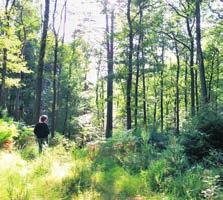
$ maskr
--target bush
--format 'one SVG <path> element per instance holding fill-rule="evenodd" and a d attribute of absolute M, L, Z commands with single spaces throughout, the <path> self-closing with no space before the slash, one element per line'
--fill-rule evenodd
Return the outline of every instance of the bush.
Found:
<path fill-rule="evenodd" d="M 38 156 L 38 152 L 36 148 L 32 146 L 29 146 L 25 147 L 25 148 L 21 150 L 21 157 L 25 160 L 32 160 L 34 159 Z"/>
<path fill-rule="evenodd" d="M 13 138 L 14 137 L 18 135 L 18 131 L 17 127 L 13 122 L 12 120 L 4 121 L 6 120 L 0 119 L 0 146 L 2 146 L 4 142 L 8 140 L 12 140 Z"/>
<path fill-rule="evenodd" d="M 153 161 L 151 164 L 147 172 L 147 177 L 149 188 L 151 188 L 152 191 L 160 191 L 162 189 L 164 180 L 168 177 L 169 173 L 169 169 L 167 163 L 165 159 L 159 159 L 161 160 Z"/>
<path fill-rule="evenodd" d="M 28 145 L 32 145 L 34 143 L 34 139 L 33 128 L 25 126 L 20 125 L 19 129 L 19 133 L 15 138 L 16 145 L 18 149 L 23 149 L 27 147 Z"/>
<path fill-rule="evenodd" d="M 202 176 L 203 168 L 199 166 L 193 169 L 189 170 L 184 173 L 180 174 L 177 176 L 173 177 L 169 177 L 169 178 L 165 180 L 165 192 L 168 193 L 174 197 L 174 199 L 190 200 L 193 199 L 201 199 L 201 192 L 203 188 L 204 183 L 203 185 Z"/>
<path fill-rule="evenodd" d="M 181 142 L 185 149 L 185 152 L 188 157 L 190 161 L 202 161 L 204 157 L 208 156 L 211 149 L 215 149 L 218 151 L 223 150 L 223 118 L 221 115 L 210 110 L 206 110 L 206 111 L 201 112 L 198 116 L 192 119 L 192 121 L 187 124 L 183 132 L 183 136 Z"/>

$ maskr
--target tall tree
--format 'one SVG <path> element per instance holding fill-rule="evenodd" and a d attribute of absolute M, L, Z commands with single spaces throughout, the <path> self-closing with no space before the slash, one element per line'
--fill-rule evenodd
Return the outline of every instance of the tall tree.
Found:
<path fill-rule="evenodd" d="M 143 11 L 140 3 L 139 6 L 139 14 L 140 12 L 139 17 L 139 23 L 138 27 L 139 26 L 138 30 L 139 34 L 137 35 L 139 35 L 138 39 L 137 50 L 136 55 L 137 53 L 136 64 L 136 74 L 135 91 L 135 108 L 134 112 L 135 122 L 135 127 L 137 127 L 138 121 L 137 123 L 138 115 L 138 92 L 139 84 L 140 68 L 141 64 L 140 53 L 143 33 L 142 32 L 142 25 Z"/>
<path fill-rule="evenodd" d="M 34 109 L 34 122 L 38 121 L 41 109 L 41 101 L 42 89 L 43 77 L 44 63 L 45 51 L 46 45 L 46 41 L 48 29 L 49 16 L 50 6 L 50 0 L 45 0 L 45 6 L 44 17 L 42 33 L 41 40 L 39 55 L 38 65 L 37 69 L 36 86 L 35 102 Z"/>
<path fill-rule="evenodd" d="M 106 133 L 106 138 L 108 138 L 112 137 L 113 119 L 113 69 L 114 61 L 113 63 L 114 45 L 114 7 L 111 8 L 110 25 L 110 32 L 109 29 L 109 19 L 107 6 L 107 0 L 106 0 L 105 4 L 106 8 L 106 35 L 107 53 L 107 69 L 108 73 L 107 78 L 107 114 Z"/>
<path fill-rule="evenodd" d="M 6 104 L 6 82 L 7 64 L 8 50 L 6 46 L 3 49 L 3 57 L 2 64 L 1 77 L 0 94 L 0 108 L 3 109 L 5 108 Z M 6 38 L 9 38 L 8 31 L 9 33 L 10 21 L 10 15 L 12 11 L 15 4 L 15 0 L 12 0 L 12 3 L 10 0 L 6 0 L 5 5 L 4 15 L 5 25 L 5 30 L 3 32 L 5 33 L 3 33 Z"/>
<path fill-rule="evenodd" d="M 58 80 L 58 72 L 59 70 L 58 63 L 59 37 L 60 30 L 63 17 L 63 12 L 67 11 L 66 10 L 66 4 L 67 2 L 65 1 L 64 5 L 60 13 L 58 28 L 56 28 L 56 22 L 57 4 L 57 0 L 55 0 L 54 4 L 53 19 L 53 25 L 54 43 L 54 54 L 53 73 L 53 97 L 52 108 L 52 112 L 51 131 L 51 136 L 54 137 L 55 133 L 55 124 L 57 111 L 58 99 L 58 85 L 59 87 Z M 64 40 L 64 36 L 63 35 L 62 40 Z M 64 23 L 66 22 L 65 20 Z M 65 27 L 65 24 L 64 25 Z"/>
<path fill-rule="evenodd" d="M 129 30 L 128 38 L 129 42 L 128 53 L 128 70 L 127 87 L 126 93 L 127 99 L 126 103 L 127 117 L 127 128 L 128 130 L 132 128 L 131 108 L 131 100 L 132 82 L 132 66 L 133 48 L 133 28 L 131 16 L 131 0 L 128 0 L 127 5 L 127 18 Z"/>
<path fill-rule="evenodd" d="M 196 34 L 197 52 L 197 56 L 199 68 L 200 76 L 201 88 L 202 100 L 203 104 L 206 104 L 208 101 L 207 89 L 206 82 L 205 72 L 204 61 L 203 53 L 201 45 L 201 34 L 200 11 L 201 0 L 196 0 L 196 9 L 195 13 L 196 17 Z"/>

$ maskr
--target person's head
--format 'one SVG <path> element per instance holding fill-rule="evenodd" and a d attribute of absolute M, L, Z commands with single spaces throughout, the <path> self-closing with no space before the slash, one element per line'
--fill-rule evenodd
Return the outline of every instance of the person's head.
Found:
<path fill-rule="evenodd" d="M 39 122 L 42 123 L 47 123 L 48 121 L 48 116 L 46 115 L 41 115 L 39 119 Z"/>

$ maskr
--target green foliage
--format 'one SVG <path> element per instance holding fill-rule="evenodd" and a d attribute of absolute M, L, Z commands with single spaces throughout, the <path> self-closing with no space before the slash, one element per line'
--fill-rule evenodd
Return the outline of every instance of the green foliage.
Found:
<path fill-rule="evenodd" d="M 191 161 L 197 160 L 198 161 L 202 160 L 205 157 L 209 155 L 210 151 L 210 150 L 214 149 L 218 151 L 222 150 L 223 148 L 222 143 L 223 145 L 223 120 L 222 115 L 215 112 L 211 110 L 207 110 L 202 112 L 189 123 L 185 129 L 183 134 L 182 143 L 184 146 L 186 155 L 188 156 Z"/>
<path fill-rule="evenodd" d="M 3 120 L 5 119 L 0 119 L 0 146 L 2 146 L 5 141 L 10 140 L 11 140 L 18 135 L 18 129 L 17 127 L 11 119 L 10 119 L 7 121 Z"/>
<path fill-rule="evenodd" d="M 209 171 L 205 171 L 203 182 L 204 182 L 204 188 L 201 193 L 204 198 L 209 200 L 210 199 L 221 199 L 222 195 L 223 194 L 220 194 L 221 189 L 220 180 L 220 176 L 213 173 Z"/>
<path fill-rule="evenodd" d="M 169 177 L 165 182 L 165 188 L 164 190 L 169 193 L 175 198 L 173 199 L 189 199 L 187 200 L 194 199 L 200 199 L 202 190 L 203 188 L 202 176 L 201 175 L 203 170 L 204 169 L 198 166 L 195 169 L 189 170 L 184 173 L 177 175 L 179 176 L 173 177 Z"/>
<path fill-rule="evenodd" d="M 25 126 L 26 125 L 20 124 L 19 125 L 19 133 L 15 138 L 16 145 L 18 149 L 23 149 L 28 146 L 33 144 L 34 142 L 34 137 L 33 128 Z"/>
<path fill-rule="evenodd" d="M 152 162 L 147 173 L 149 187 L 154 191 L 158 191 L 162 188 L 162 184 L 167 176 L 169 172 L 169 169 L 166 160 L 162 159 L 164 160 L 160 160 L 154 161 Z"/>
<path fill-rule="evenodd" d="M 37 158 L 38 154 L 37 148 L 36 148 L 32 146 L 27 146 L 21 150 L 21 157 L 25 160 L 32 160 L 36 158 Z"/>
<path fill-rule="evenodd" d="M 63 195 L 67 197 L 64 199 L 69 199 L 74 195 L 78 193 L 89 189 L 91 185 L 91 171 L 89 167 L 90 166 L 86 164 L 88 163 L 84 163 L 78 162 L 79 166 L 77 166 L 73 169 L 71 170 L 73 171 L 71 176 L 68 177 L 63 180 L 61 188 L 61 192 Z"/>

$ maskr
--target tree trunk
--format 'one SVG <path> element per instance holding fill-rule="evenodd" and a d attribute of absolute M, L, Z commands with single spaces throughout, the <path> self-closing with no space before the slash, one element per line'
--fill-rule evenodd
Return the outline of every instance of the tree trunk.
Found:
<path fill-rule="evenodd" d="M 48 28 L 49 16 L 50 0 L 45 0 L 45 9 L 44 16 L 43 29 L 41 38 L 41 42 L 39 56 L 37 72 L 36 91 L 34 113 L 34 122 L 38 121 L 39 115 L 40 115 L 41 105 L 42 84 L 43 80 L 43 76 L 44 60 L 45 55 L 46 41 Z"/>
<path fill-rule="evenodd" d="M 187 26 L 187 30 L 190 40 L 190 70 L 191 86 L 191 96 L 190 94 L 191 98 L 191 115 L 194 116 L 195 114 L 195 85 L 194 78 L 195 80 L 194 73 L 194 39 L 192 33 L 192 31 L 190 27 L 189 19 L 187 16 L 186 20 Z"/>
<path fill-rule="evenodd" d="M 200 8 L 201 0 L 196 0 L 196 13 L 195 11 L 196 17 L 196 34 L 197 50 L 197 54 L 199 67 L 200 77 L 201 85 L 201 89 L 202 101 L 203 105 L 207 103 L 208 103 L 207 89 L 206 84 L 205 70 L 204 65 L 204 61 L 202 49 L 201 44 L 201 35 L 200 18 Z"/>
<path fill-rule="evenodd" d="M 129 29 L 129 40 L 128 63 L 128 70 L 127 87 L 127 92 L 126 90 L 127 96 L 126 106 L 127 112 L 127 130 L 131 129 L 132 127 L 131 110 L 131 99 L 132 81 L 132 65 L 133 47 L 133 31 L 131 15 L 131 0 L 128 0 L 127 13 L 127 17 Z"/>
<path fill-rule="evenodd" d="M 187 117 L 188 107 L 188 93 L 187 89 L 188 75 L 188 70 L 187 55 L 186 57 L 185 60 L 186 58 L 185 65 L 185 71 L 184 78 L 185 84 L 184 93 L 184 97 L 185 109 L 185 113 Z"/>
<path fill-rule="evenodd" d="M 109 35 L 109 26 L 108 15 L 106 12 L 106 24 L 107 42 L 107 65 L 108 69 L 107 84 L 107 114 L 106 133 L 106 138 L 108 138 L 112 137 L 113 119 L 113 50 L 114 32 L 114 9 L 112 9 L 111 14 L 111 30 Z"/>
<path fill-rule="evenodd" d="M 211 101 L 211 99 L 212 85 L 214 73 L 214 68 L 215 62 L 216 52 L 214 49 L 213 54 L 211 65 L 211 72 L 208 85 L 208 99 L 210 103 Z"/>
<path fill-rule="evenodd" d="M 163 98 L 164 84 L 164 80 L 163 76 L 164 66 L 165 65 L 164 60 L 164 43 L 162 46 L 162 67 L 160 77 L 160 106 L 161 122 L 161 132 L 163 132 L 164 128 L 164 119 L 163 104 Z"/>
<path fill-rule="evenodd" d="M 142 28 L 141 30 L 142 20 L 143 14 L 141 6 L 139 6 L 140 19 L 139 20 L 139 35 L 137 49 L 137 59 L 136 63 L 137 61 L 136 68 L 136 74 L 135 91 L 135 108 L 134 112 L 135 122 L 135 127 L 137 127 L 138 110 L 138 92 L 139 80 L 140 64 L 141 64 L 140 57 L 140 51 L 142 39 Z"/>
<path fill-rule="evenodd" d="M 177 43 L 175 40 L 175 48 L 177 60 L 177 66 L 176 81 L 176 100 L 175 98 L 176 104 L 176 134 L 179 134 L 179 121 L 180 123 L 179 114 L 179 106 L 180 102 L 178 101 L 180 101 L 179 96 L 179 84 L 180 68 L 180 63 L 179 52 Z"/>
<path fill-rule="evenodd" d="M 215 109 L 217 113 L 218 109 L 218 99 L 219 97 L 218 92 L 219 88 L 220 74 L 220 68 L 219 70 L 220 66 L 219 51 L 217 54 L 217 72 L 216 83 L 216 87 L 215 102 Z"/>
<path fill-rule="evenodd" d="M 5 47 L 3 50 L 3 57 L 2 70 L 1 75 L 2 77 L 0 93 L 0 105 L 1 109 L 4 109 L 6 105 L 5 102 L 6 98 L 5 89 L 6 91 L 5 84 L 6 77 L 7 65 L 7 50 Z"/>
<path fill-rule="evenodd" d="M 104 101 L 103 101 L 102 102 L 102 106 L 101 104 L 102 108 L 102 114 L 101 118 L 102 130 L 106 129 L 105 128 L 104 126 L 105 124 L 105 114 L 104 107 L 105 109 Z M 100 94 L 101 99 L 104 100 L 105 96 L 104 98 L 105 91 L 104 84 L 104 80 L 102 80 L 101 83 L 101 96 Z"/>
<path fill-rule="evenodd" d="M 147 128 L 147 112 L 146 97 L 146 91 L 145 76 L 145 68 L 144 53 L 144 49 L 142 46 L 142 73 L 143 89 L 143 118 L 144 124 Z M 142 39 L 142 45 L 143 43 L 143 37 Z"/>
<path fill-rule="evenodd" d="M 199 109 L 199 99 L 198 84 L 198 72 L 199 71 L 195 70 L 195 90 L 196 104 L 196 110 L 198 113 Z"/>
<path fill-rule="evenodd" d="M 69 69 L 69 74 L 68 79 L 69 77 L 68 83 L 66 97 L 66 102 L 65 106 L 66 104 L 65 111 L 65 116 L 63 130 L 63 135 L 65 135 L 67 130 L 67 122 L 69 114 L 69 109 L 70 93 L 70 82 L 69 82 L 71 78 L 72 74 L 72 72 L 71 68 L 72 64 L 70 62 Z M 74 54 L 74 49 L 73 52 Z"/>
<path fill-rule="evenodd" d="M 57 91 L 57 68 L 58 52 L 58 40 L 56 35 L 55 37 L 55 41 L 54 54 L 54 58 L 53 75 L 53 98 L 52 109 L 52 113 L 51 130 L 51 137 L 53 138 L 55 134 L 55 121 L 56 115 L 55 117 L 56 113 Z"/>

